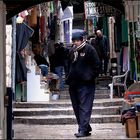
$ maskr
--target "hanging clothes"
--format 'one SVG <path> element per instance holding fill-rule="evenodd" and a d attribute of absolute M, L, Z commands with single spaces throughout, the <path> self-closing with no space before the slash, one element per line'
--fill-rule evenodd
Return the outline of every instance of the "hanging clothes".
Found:
<path fill-rule="evenodd" d="M 40 26 L 41 38 L 42 43 L 43 42 L 45 38 L 45 18 L 46 17 L 42 16 L 40 18 Z"/>
<path fill-rule="evenodd" d="M 129 66 L 129 64 L 128 60 L 129 54 L 128 47 L 124 47 L 123 50 L 123 72 L 127 71 Z"/>
<path fill-rule="evenodd" d="M 24 22 L 22 23 L 17 23 L 16 28 L 16 78 L 15 76 L 16 80 L 15 78 L 16 83 L 20 83 L 26 81 L 27 81 L 27 72 L 26 68 L 25 61 L 23 54 L 23 51 L 27 44 L 29 39 L 33 34 L 34 31 L 26 24 Z"/>

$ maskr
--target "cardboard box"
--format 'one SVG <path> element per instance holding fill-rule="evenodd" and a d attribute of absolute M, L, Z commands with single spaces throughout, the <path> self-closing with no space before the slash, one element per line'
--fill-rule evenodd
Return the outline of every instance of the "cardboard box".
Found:
<path fill-rule="evenodd" d="M 125 125 L 126 132 L 126 136 L 130 138 L 137 138 L 137 132 L 136 123 L 136 119 L 134 118 L 130 119 L 127 119 Z"/>

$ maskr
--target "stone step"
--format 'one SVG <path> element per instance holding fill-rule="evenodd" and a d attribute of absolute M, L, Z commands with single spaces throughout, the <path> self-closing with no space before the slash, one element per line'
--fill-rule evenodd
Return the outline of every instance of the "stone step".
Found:
<path fill-rule="evenodd" d="M 95 94 L 95 99 L 105 99 L 110 98 L 109 93 L 105 93 L 101 94 Z M 60 99 L 70 99 L 70 97 L 69 93 L 67 94 L 60 94 Z"/>
<path fill-rule="evenodd" d="M 97 88 L 94 90 L 109 90 L 109 89 L 108 85 L 101 85 L 101 84 L 95 87 Z M 70 89 L 67 87 L 66 86 L 62 92 L 64 91 L 68 91 Z"/>
<path fill-rule="evenodd" d="M 102 76 L 104 75 L 101 76 L 99 75 L 98 79 L 101 80 L 99 79 L 104 80 L 112 80 L 112 77 L 108 75 L 104 76 L 106 75 Z"/>
<path fill-rule="evenodd" d="M 23 138 L 26 140 L 34 139 L 37 140 L 126 140 L 139 139 L 137 138 L 129 138 L 126 136 L 125 127 L 125 126 L 120 123 L 91 123 L 92 130 L 92 134 L 90 137 L 80 138 L 77 139 L 74 135 L 75 132 L 77 132 L 77 124 L 71 124 L 53 125 L 38 125 L 32 124 L 34 125 L 26 124 L 14 124 L 13 126 L 15 134 L 14 137 L 15 140 L 22 140 Z"/>
<path fill-rule="evenodd" d="M 50 115 L 45 115 L 47 116 L 32 116 L 28 117 L 30 116 L 15 117 L 14 122 L 13 120 L 14 124 L 33 124 L 48 125 L 54 125 L 58 124 L 56 125 L 67 124 L 74 124 L 76 123 L 76 119 L 74 115 L 58 115 L 54 116 Z M 91 118 L 91 123 L 119 123 L 120 121 L 120 115 L 92 115 Z"/>
<path fill-rule="evenodd" d="M 46 108 L 65 107 L 71 107 L 71 103 L 70 99 L 66 100 L 59 100 L 55 101 L 43 102 L 17 102 L 13 103 L 13 108 L 44 108 L 48 107 Z M 95 99 L 94 102 L 94 106 L 107 106 L 105 107 L 110 106 L 122 106 L 123 100 L 122 98 L 116 98 L 115 100 L 115 98 L 111 100 L 109 99 Z"/>
<path fill-rule="evenodd" d="M 14 115 L 15 116 L 36 116 L 51 115 L 74 115 L 74 113 L 72 107 L 59 107 L 55 108 L 15 108 L 13 109 Z M 107 115 L 115 115 L 120 114 L 121 110 L 121 106 L 112 106 L 108 107 L 93 107 L 92 114 Z"/>
<path fill-rule="evenodd" d="M 98 87 L 100 88 L 95 90 L 95 95 L 98 94 L 109 94 L 110 92 L 111 91 L 107 88 L 105 87 Z M 65 89 L 62 91 L 60 91 L 61 96 L 62 95 L 66 95 L 69 94 L 69 90 Z"/>
<path fill-rule="evenodd" d="M 98 87 L 107 88 L 108 84 L 110 84 L 112 82 L 112 77 L 109 76 L 101 76 L 101 77 L 98 77 L 98 80 L 97 80 L 98 82 L 96 83 L 96 87 L 98 89 Z M 69 87 L 68 85 L 64 84 L 64 87 L 65 89 L 68 89 Z M 100 89 L 100 88 L 99 89 Z"/>
<path fill-rule="evenodd" d="M 105 99 L 110 98 L 109 95 L 110 94 L 110 90 L 106 87 L 100 87 L 99 91 L 97 88 L 95 91 L 95 99 Z M 65 91 L 61 91 L 60 94 L 60 99 L 70 99 L 69 92 L 68 90 L 63 90 Z"/>

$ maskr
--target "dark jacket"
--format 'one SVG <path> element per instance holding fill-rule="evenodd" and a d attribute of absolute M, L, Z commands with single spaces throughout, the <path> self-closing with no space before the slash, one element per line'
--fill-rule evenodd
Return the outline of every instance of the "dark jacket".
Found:
<path fill-rule="evenodd" d="M 55 48 L 54 61 L 54 66 L 56 67 L 60 66 L 64 66 L 64 47 L 63 47 L 59 46 L 61 47 L 57 47 Z"/>
<path fill-rule="evenodd" d="M 111 51 L 109 49 L 109 45 L 108 40 L 106 36 L 101 36 L 103 37 L 96 37 L 96 48 L 97 46 L 100 51 L 100 54 L 104 57 L 106 57 L 107 56 L 109 51 Z"/>
<path fill-rule="evenodd" d="M 89 83 L 94 83 L 95 78 L 98 76 L 99 72 L 100 61 L 96 51 L 91 45 L 87 44 L 84 47 L 78 51 L 78 55 L 77 60 L 73 62 L 74 53 L 74 49 L 73 48 L 70 52 L 70 68 L 69 73 L 66 79 L 66 83 L 70 85 L 84 84 Z"/>
<path fill-rule="evenodd" d="M 49 64 L 45 58 L 43 56 L 39 55 L 35 55 L 34 58 L 38 66 L 42 64 L 49 66 Z"/>

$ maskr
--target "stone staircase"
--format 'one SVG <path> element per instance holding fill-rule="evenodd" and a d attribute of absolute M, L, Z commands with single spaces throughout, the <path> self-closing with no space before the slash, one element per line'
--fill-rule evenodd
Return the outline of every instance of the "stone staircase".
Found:
<path fill-rule="evenodd" d="M 45 125 L 74 124 L 76 123 L 76 121 L 69 97 L 68 90 L 68 86 L 66 86 L 64 91 L 60 93 L 60 99 L 55 101 L 43 102 L 24 102 L 14 103 L 13 106 L 14 106 L 13 110 L 15 118 L 14 121 L 15 124 L 19 123 L 28 124 L 36 124 Z M 122 106 L 123 100 L 121 98 L 110 100 L 109 95 L 109 90 L 107 87 L 107 85 L 109 81 L 105 80 L 99 79 L 99 84 L 97 84 L 95 98 L 92 113 L 91 119 L 91 123 L 119 123 L 120 121 L 120 114 Z"/>
<path fill-rule="evenodd" d="M 75 117 L 72 109 L 71 104 L 68 100 L 66 101 L 60 101 L 48 103 L 18 103 L 14 104 L 14 114 L 15 116 L 14 123 L 36 124 L 72 124 L 76 123 Z M 114 99 L 113 101 L 101 99 L 97 99 L 99 100 L 95 100 L 92 113 L 91 122 L 94 123 L 111 123 L 120 122 L 120 113 L 122 102 L 122 100 L 120 99 Z"/>
<path fill-rule="evenodd" d="M 95 95 L 95 99 L 108 99 L 109 98 L 109 94 L 110 90 L 106 87 L 101 87 L 99 88 L 101 89 L 96 89 L 100 87 L 98 86 L 96 87 Z M 60 98 L 63 99 L 70 99 L 68 88 L 67 86 L 66 89 L 67 90 L 61 91 Z"/>

